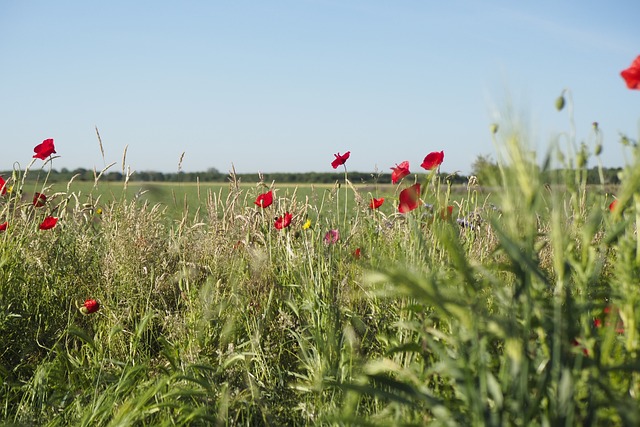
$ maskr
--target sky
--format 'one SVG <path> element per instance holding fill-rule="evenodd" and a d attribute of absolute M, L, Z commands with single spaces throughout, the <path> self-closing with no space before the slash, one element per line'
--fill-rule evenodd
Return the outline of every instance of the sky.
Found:
<path fill-rule="evenodd" d="M 636 140 L 640 135 L 640 92 L 627 89 L 620 75 L 640 53 L 640 1 L 546 0 L 516 2 L 509 0 L 461 1 L 376 0 L 90 1 L 1 0 L 0 9 L 0 171 L 29 164 L 36 144 L 53 137 L 59 157 L 53 160 L 53 169 L 102 168 L 116 161 L 111 170 L 121 171 L 124 150 L 130 170 L 176 172 L 183 152 L 181 171 L 196 172 L 214 168 L 225 173 L 233 167 L 238 173 L 269 172 L 330 172 L 334 153 L 350 151 L 347 170 L 366 172 L 389 172 L 390 167 L 407 159 L 415 173 L 428 152 L 444 150 L 443 171 L 467 174 L 478 155 L 497 155 L 488 127 L 495 122 L 502 126 L 513 115 L 519 116 L 532 147 L 542 154 L 575 124 L 577 143 L 593 141 L 592 122 L 597 121 L 604 138 L 603 165 L 612 167 L 623 166 L 628 156 L 619 142 L 621 132 Z M 557 112 L 553 103 L 565 88 L 574 110 Z M 98 127 L 104 150 L 104 159 L 95 133 Z"/>

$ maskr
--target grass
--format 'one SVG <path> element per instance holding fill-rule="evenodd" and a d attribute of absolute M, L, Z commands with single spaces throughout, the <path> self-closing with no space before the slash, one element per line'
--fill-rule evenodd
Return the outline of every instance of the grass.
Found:
<path fill-rule="evenodd" d="M 230 183 L 224 186 L 147 184 L 71 183 L 64 187 L 20 186 L 20 176 L 0 202 L 0 219 L 9 225 L 0 236 L 0 417 L 7 425 L 511 425 L 640 425 L 639 290 L 640 251 L 636 232 L 640 217 L 640 151 L 635 147 L 613 210 L 608 210 L 613 197 L 603 185 L 586 190 L 584 163 L 546 185 L 540 175 L 550 172 L 555 153 L 541 168 L 530 161 L 526 135 L 507 129 L 495 135 L 503 148 L 499 171 L 487 185 L 494 189 L 489 195 L 473 185 L 454 189 L 433 173 L 422 184 L 421 205 L 404 215 L 397 212 L 398 191 L 414 183 L 408 177 L 396 186 L 350 185 L 347 174 L 339 186 L 287 187 L 262 183 Z M 264 210 L 254 205 L 256 195 L 275 187 L 274 204 Z M 78 309 L 87 298 L 99 300 L 100 311 L 86 316 Z M 286 211 L 294 214 L 291 226 L 277 230 L 272 220 Z M 53 230 L 38 230 L 38 224 L 48 215 L 60 218 Z M 36 208 L 30 200 L 34 191 L 50 195 L 45 206 Z M 387 199 L 379 211 L 367 207 L 371 195 Z M 339 230 L 339 241 L 327 244 L 324 237 L 329 230 Z"/>

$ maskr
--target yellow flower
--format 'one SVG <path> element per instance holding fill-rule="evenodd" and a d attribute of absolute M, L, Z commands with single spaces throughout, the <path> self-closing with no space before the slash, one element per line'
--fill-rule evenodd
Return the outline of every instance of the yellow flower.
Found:
<path fill-rule="evenodd" d="M 303 224 L 302 228 L 305 230 L 309 228 L 310 228 L 311 224 L 311 220 L 309 219 L 308 218 L 304 224 Z"/>
<path fill-rule="evenodd" d="M 102 208 L 97 208 L 96 211 L 95 211 L 97 215 L 101 215 L 103 212 Z"/>

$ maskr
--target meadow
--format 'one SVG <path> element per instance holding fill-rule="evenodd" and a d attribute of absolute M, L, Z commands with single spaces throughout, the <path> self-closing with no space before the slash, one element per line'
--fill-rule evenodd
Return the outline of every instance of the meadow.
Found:
<path fill-rule="evenodd" d="M 422 165 L 429 173 L 423 181 L 403 172 L 394 185 L 350 184 L 346 158 L 338 165 L 345 177 L 332 186 L 281 186 L 272 182 L 213 184 L 86 183 L 46 184 L 46 171 L 56 159 L 52 152 L 38 152 L 28 168 L 6 178 L 0 204 L 0 417 L 6 425 L 160 426 L 165 425 L 435 425 L 458 426 L 511 425 L 640 425 L 640 290 L 638 286 L 640 255 L 637 226 L 640 221 L 640 150 L 635 143 L 627 147 L 633 160 L 624 168 L 620 187 L 586 186 L 586 165 L 603 150 L 597 132 L 592 148 L 570 141 L 550 148 L 541 166 L 535 161 L 527 135 L 507 123 L 491 129 L 501 153 L 497 173 L 455 188 L 437 173 L 445 158 L 429 152 Z M 36 186 L 23 178 L 36 172 L 44 177 Z"/>

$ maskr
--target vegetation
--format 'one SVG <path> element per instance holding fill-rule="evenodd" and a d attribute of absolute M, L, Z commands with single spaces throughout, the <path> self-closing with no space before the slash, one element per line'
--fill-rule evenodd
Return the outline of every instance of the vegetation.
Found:
<path fill-rule="evenodd" d="M 12 172 L 0 204 L 0 300 L 0 420 L 13 425 L 577 425 L 640 425 L 640 289 L 637 285 L 640 251 L 636 232 L 640 217 L 640 149 L 628 146 L 634 160 L 624 168 L 615 198 L 603 181 L 587 190 L 587 161 L 577 161 L 574 140 L 566 151 L 555 147 L 540 166 L 533 161 L 525 134 L 503 123 L 495 139 L 504 148 L 493 173 L 467 180 L 463 191 L 453 192 L 453 182 L 437 172 L 404 178 L 399 184 L 385 187 L 371 177 L 363 190 L 346 171 L 337 185 L 306 193 L 278 190 L 281 183 L 257 179 L 257 184 L 242 187 L 234 175 L 224 189 L 206 191 L 202 209 L 174 219 L 163 206 L 124 192 L 108 201 L 89 190 L 58 189 L 52 194 L 47 177 L 36 190 L 47 198 L 32 193 L 31 169 Z M 402 189 L 415 189 L 420 184 L 420 200 L 410 199 Z M 370 208 L 371 198 L 386 198 L 379 210 Z M 48 156 L 41 173 L 54 161 Z"/>

